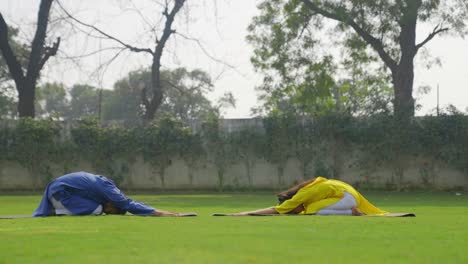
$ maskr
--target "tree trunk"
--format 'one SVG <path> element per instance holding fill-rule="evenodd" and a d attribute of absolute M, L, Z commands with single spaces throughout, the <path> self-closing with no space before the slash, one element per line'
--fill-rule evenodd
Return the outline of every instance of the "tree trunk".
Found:
<path fill-rule="evenodd" d="M 416 43 L 416 29 L 418 10 L 421 4 L 419 0 L 415 1 L 410 1 L 407 8 L 399 22 L 401 29 L 399 40 L 401 54 L 400 60 L 397 67 L 392 70 L 392 81 L 394 88 L 394 112 L 396 117 L 402 120 L 408 120 L 415 115 L 414 99 L 412 95 L 413 91 L 414 75 L 414 58 L 417 52 Z"/>
<path fill-rule="evenodd" d="M 163 92 L 161 82 L 160 71 L 161 65 L 159 61 L 160 57 L 155 60 L 152 66 L 151 75 L 151 83 L 152 95 L 151 99 L 147 99 L 146 90 L 143 95 L 143 100 L 145 107 L 144 122 L 147 124 L 153 120 L 157 111 L 161 105 L 163 100 Z"/>
<path fill-rule="evenodd" d="M 143 123 L 146 125 L 150 123 L 154 118 L 157 110 L 159 106 L 155 107 L 147 107 L 145 108 L 145 112 L 143 116 Z"/>
<path fill-rule="evenodd" d="M 415 113 L 415 109 L 414 105 L 415 103 L 414 99 L 412 95 L 413 90 L 414 74 L 414 67 L 412 62 L 408 65 L 400 65 L 398 68 L 398 72 L 392 75 L 392 80 L 394 88 L 394 112 L 396 117 L 403 120 L 413 117 Z"/>
<path fill-rule="evenodd" d="M 18 57 L 13 51 L 8 41 L 8 26 L 0 12 L 0 49 L 7 64 L 11 75 L 15 82 L 18 93 L 18 107 L 19 117 L 35 117 L 34 101 L 35 99 L 35 88 L 40 72 L 47 61 L 50 57 L 55 55 L 59 47 L 60 41 L 59 37 L 52 47 L 45 47 L 45 39 L 46 37 L 50 11 L 53 0 L 41 0 L 38 15 L 36 32 L 33 40 L 31 44 L 31 51 L 29 55 L 27 68 L 25 70 L 20 63 Z"/>
<path fill-rule="evenodd" d="M 34 106 L 35 96 L 35 84 L 28 82 L 22 82 L 22 87 L 18 87 L 18 109 L 19 117 L 29 117 L 34 118 L 35 116 L 35 110 Z"/>
<path fill-rule="evenodd" d="M 151 83 L 152 95 L 151 100 L 146 93 L 146 90 L 143 91 L 142 98 L 143 104 L 145 107 L 145 113 L 143 118 L 145 123 L 149 123 L 154 119 L 156 112 L 159 108 L 163 101 L 164 93 L 163 88 L 161 82 L 161 60 L 166 43 L 170 37 L 175 31 L 171 29 L 173 23 L 176 15 L 180 10 L 183 6 L 186 0 L 176 0 L 173 7 L 169 13 L 167 5 L 163 13 L 166 18 L 164 29 L 161 37 L 156 43 L 155 49 L 153 53 L 153 61 L 151 69 Z"/>
<path fill-rule="evenodd" d="M 420 48 L 430 41 L 435 36 L 440 33 L 447 31 L 449 29 L 443 27 L 439 24 L 434 29 L 422 42 L 416 45 L 416 31 L 418 18 L 420 15 L 420 10 L 423 4 L 423 0 L 404 0 L 396 1 L 395 6 L 401 13 L 401 17 L 395 16 L 396 22 L 400 28 L 400 34 L 398 38 L 400 49 L 400 57 L 398 62 L 385 50 L 385 46 L 380 37 L 374 37 L 370 31 L 364 26 L 354 20 L 355 13 L 347 10 L 338 4 L 332 4 L 328 7 L 320 1 L 302 0 L 305 6 L 314 12 L 328 18 L 345 24 L 352 28 L 359 36 L 375 50 L 384 63 L 392 71 L 392 80 L 394 91 L 394 113 L 396 117 L 403 121 L 408 121 L 414 116 L 415 112 L 414 99 L 412 95 L 414 78 L 414 58 Z M 373 17 L 368 20 L 372 21 Z"/>

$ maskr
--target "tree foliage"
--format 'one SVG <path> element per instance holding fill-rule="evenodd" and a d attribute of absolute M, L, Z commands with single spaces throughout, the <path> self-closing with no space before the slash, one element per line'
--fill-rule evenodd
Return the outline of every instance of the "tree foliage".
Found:
<path fill-rule="evenodd" d="M 54 0 L 41 0 L 39 7 L 36 31 L 30 46 L 31 48 L 26 60 L 28 64 L 22 65 L 20 57 L 22 54 L 15 51 L 10 43 L 10 38 L 9 26 L 0 12 L 0 49 L 4 59 L 8 67 L 9 72 L 15 84 L 18 95 L 18 112 L 20 117 L 35 117 L 35 110 L 34 106 L 36 87 L 37 82 L 40 77 L 40 73 L 44 66 L 51 56 L 55 56 L 58 50 L 60 43 L 60 37 L 51 46 L 47 46 L 46 39 L 49 22 L 50 10 Z"/>
<path fill-rule="evenodd" d="M 69 110 L 66 116 L 69 118 L 74 119 L 90 117 L 98 117 L 100 104 L 99 98 L 99 91 L 96 87 L 84 84 L 74 84 L 70 91 L 70 97 Z"/>
<path fill-rule="evenodd" d="M 138 143 L 135 139 L 135 133 L 139 130 L 134 130 L 122 127 L 113 126 L 101 127 L 97 119 L 92 117 L 88 117 L 78 121 L 75 126 L 72 127 L 70 132 L 74 151 L 77 155 L 74 158 L 78 161 L 82 160 L 90 162 L 96 172 L 108 176 L 119 183 L 128 178 L 128 168 L 130 163 L 134 162 L 135 156 L 138 151 Z"/>
<path fill-rule="evenodd" d="M 137 70 L 129 73 L 127 77 L 115 82 L 113 90 L 101 89 L 85 84 L 76 84 L 69 88 L 61 83 L 45 83 L 38 87 L 35 107 L 39 117 L 53 117 L 59 119 L 65 119 L 100 118 L 101 121 L 118 121 L 130 124 L 140 124 L 142 120 L 143 110 L 140 97 L 142 91 L 151 81 L 151 72 L 147 70 Z M 160 110 L 162 114 L 170 115 L 187 124 L 197 119 L 202 119 L 214 111 L 218 111 L 222 105 L 213 105 L 210 100 L 206 97 L 208 92 L 212 91 L 212 84 L 208 74 L 200 70 L 188 70 L 184 68 L 178 68 L 173 70 L 163 70 L 162 75 L 166 96 Z M 233 101 L 232 97 L 228 97 L 229 101 Z"/>
<path fill-rule="evenodd" d="M 141 150 L 145 161 L 149 162 L 157 171 L 163 190 L 166 186 L 166 182 L 165 169 L 171 165 L 174 158 L 181 157 L 181 153 L 184 148 L 184 138 L 186 134 L 186 127 L 178 120 L 168 115 L 165 115 L 148 126 L 142 128 L 141 144 L 142 148 Z"/>
<path fill-rule="evenodd" d="M 68 111 L 68 103 L 67 94 L 64 85 L 60 83 L 45 83 L 37 88 L 36 99 L 35 104 L 36 112 L 37 116 L 42 117 L 52 116 L 53 117 L 63 117 Z"/>
<path fill-rule="evenodd" d="M 232 165 L 237 162 L 238 158 L 232 144 L 230 135 L 225 131 L 220 128 L 220 120 L 219 113 L 213 112 L 203 121 L 202 128 L 202 137 L 204 141 L 205 148 L 208 150 L 207 153 L 208 160 L 214 164 L 216 168 L 217 172 L 218 182 L 218 188 L 221 192 L 225 186 L 225 174 L 228 168 Z"/>
<path fill-rule="evenodd" d="M 175 0 L 171 1 L 164 1 L 164 3 L 156 2 L 155 5 L 161 8 L 161 12 L 162 16 L 156 18 L 156 20 L 161 20 L 161 23 L 152 25 L 149 31 L 153 33 L 152 37 L 155 43 L 153 47 L 138 47 L 127 43 L 118 38 L 107 33 L 95 26 L 84 22 L 72 15 L 65 8 L 59 1 L 59 6 L 68 18 L 75 24 L 98 33 L 103 38 L 119 44 L 123 48 L 115 55 L 117 56 L 125 50 L 137 53 L 144 53 L 152 58 L 151 64 L 150 68 L 151 72 L 149 85 L 143 86 L 141 90 L 140 101 L 143 111 L 142 115 L 145 122 L 148 123 L 155 117 L 156 113 L 162 104 L 165 97 L 164 84 L 162 78 L 162 58 L 166 48 L 168 41 L 176 32 L 173 28 L 177 15 L 183 8 L 187 0 Z M 140 11 L 138 11 L 145 23 L 149 23 L 143 16 Z M 136 5 L 131 2 L 132 8 Z"/>
<path fill-rule="evenodd" d="M 277 169 L 277 185 L 280 189 L 284 184 L 284 171 L 288 161 L 294 154 L 294 150 L 292 147 L 294 143 L 293 133 L 294 125 L 298 120 L 288 113 L 284 114 L 280 113 L 273 113 L 263 120 L 265 132 L 265 146 L 263 154 L 266 160 L 275 165 Z"/>
<path fill-rule="evenodd" d="M 33 177 L 34 181 L 34 190 L 46 183 L 52 178 L 51 171 L 52 163 L 57 160 L 57 155 L 61 151 L 54 151 L 61 148 L 60 143 L 60 127 L 55 123 L 50 120 L 40 120 L 36 121 L 30 118 L 23 118 L 18 121 L 16 126 L 12 132 L 9 145 L 10 145 L 11 156 L 10 158 L 17 161 L 26 168 Z"/>
<path fill-rule="evenodd" d="M 162 88 L 165 94 L 165 98 L 158 111 L 165 115 L 170 114 L 186 123 L 195 119 L 201 119 L 214 109 L 211 103 L 206 97 L 207 93 L 212 90 L 212 85 L 210 77 L 206 72 L 196 69 L 191 71 L 184 68 L 179 68 L 172 70 L 165 70 L 161 72 L 161 76 Z M 151 71 L 147 70 L 137 70 L 129 73 L 128 77 L 116 82 L 113 91 L 103 99 L 104 104 L 103 113 L 104 120 L 141 120 L 144 110 L 141 101 L 141 93 L 145 87 L 150 87 L 151 83 Z"/>
<path fill-rule="evenodd" d="M 253 188 L 255 175 L 254 174 L 254 169 L 257 162 L 263 156 L 266 144 L 262 131 L 255 127 L 246 127 L 240 130 L 232 132 L 230 136 L 230 140 L 232 144 L 232 149 L 235 154 L 238 158 L 239 162 L 243 163 L 245 169 L 245 173 L 248 183 L 248 188 Z"/>
<path fill-rule="evenodd" d="M 282 101 L 286 98 L 296 103 L 297 97 L 309 100 L 308 104 L 316 107 L 324 104 L 325 110 L 330 102 L 347 107 L 340 98 L 361 98 L 378 90 L 385 94 L 389 85 L 393 88 L 393 106 L 395 114 L 401 117 L 408 117 L 414 115 L 413 83 L 414 79 L 414 58 L 420 49 L 436 36 L 451 30 L 462 35 L 466 33 L 467 14 L 468 10 L 466 1 L 458 0 L 448 1 L 430 0 L 372 1 L 350 0 L 344 1 L 320 0 L 273 0 L 261 2 L 258 6 L 260 13 L 252 22 L 248 39 L 256 47 L 252 61 L 257 69 L 266 73 L 263 90 L 267 93 L 267 97 Z M 416 39 L 417 23 L 432 24 L 433 30 L 419 42 Z M 333 76 L 341 76 L 340 80 Z"/>

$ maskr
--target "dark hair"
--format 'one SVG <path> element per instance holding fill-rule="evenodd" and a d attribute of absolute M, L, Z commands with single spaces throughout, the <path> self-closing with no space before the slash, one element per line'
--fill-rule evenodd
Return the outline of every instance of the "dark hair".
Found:
<path fill-rule="evenodd" d="M 119 215 L 123 215 L 126 214 L 127 211 L 118 207 L 117 207 L 110 202 L 105 202 L 107 203 L 103 204 L 103 209 L 104 213 L 109 214 Z M 111 211 L 108 210 L 111 209 Z"/>
<path fill-rule="evenodd" d="M 125 215 L 127 211 L 123 209 L 117 208 L 117 210 L 115 214 L 121 215 Z"/>
<path fill-rule="evenodd" d="M 289 189 L 278 194 L 277 195 L 277 199 L 278 197 L 279 204 L 281 204 L 286 201 L 290 199 L 302 188 L 307 185 L 311 183 L 316 179 L 314 177 L 313 179 L 307 180 L 300 183 L 294 186 Z"/>

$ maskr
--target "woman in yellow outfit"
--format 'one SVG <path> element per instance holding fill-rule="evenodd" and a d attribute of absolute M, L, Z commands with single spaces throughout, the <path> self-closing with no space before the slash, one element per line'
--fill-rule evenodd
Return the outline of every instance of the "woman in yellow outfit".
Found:
<path fill-rule="evenodd" d="M 307 214 L 330 215 L 379 215 L 389 213 L 378 208 L 372 204 L 350 185 L 344 182 L 337 180 L 327 179 L 323 177 L 318 177 L 297 185 L 288 190 L 277 195 L 281 205 L 268 208 L 232 214 L 236 216 L 256 214 Z"/>

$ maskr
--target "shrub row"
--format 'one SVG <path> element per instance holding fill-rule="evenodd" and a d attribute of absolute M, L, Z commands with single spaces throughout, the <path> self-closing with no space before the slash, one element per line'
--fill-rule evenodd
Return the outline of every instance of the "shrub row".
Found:
<path fill-rule="evenodd" d="M 396 187 L 402 182 L 405 170 L 413 159 L 423 157 L 425 161 L 422 183 L 429 185 L 431 171 L 435 162 L 443 162 L 465 173 L 468 172 L 468 117 L 461 115 L 417 118 L 409 122 L 402 123 L 390 116 L 376 116 L 364 119 L 345 116 L 329 116 L 313 119 L 303 119 L 293 116 L 279 115 L 264 118 L 261 126 L 240 128 L 229 132 L 220 128 L 220 120 L 214 116 L 202 122 L 199 130 L 195 131 L 173 118 L 166 116 L 147 126 L 127 127 L 115 125 L 101 126 L 97 120 L 91 119 L 76 121 L 71 124 L 49 120 L 24 119 L 0 123 L 0 161 L 15 161 L 27 168 L 34 179 L 36 186 L 40 186 L 53 177 L 51 166 L 62 166 L 64 172 L 79 161 L 88 161 L 97 172 L 107 175 L 119 182 L 124 180 L 135 157 L 140 156 L 156 170 L 163 187 L 165 182 L 165 169 L 171 165 L 171 159 L 179 156 L 191 169 L 210 161 L 216 168 L 220 189 L 224 184 L 224 175 L 229 166 L 238 163 L 245 165 L 250 186 L 252 182 L 251 169 L 257 159 L 264 159 L 277 167 L 276 179 L 279 186 L 284 183 L 283 174 L 287 160 L 295 157 L 300 163 L 304 179 L 314 174 L 337 178 L 342 174 L 343 161 L 357 151 L 361 153 L 355 161 L 362 171 L 371 171 L 382 165 L 389 166 L 396 176 Z"/>

